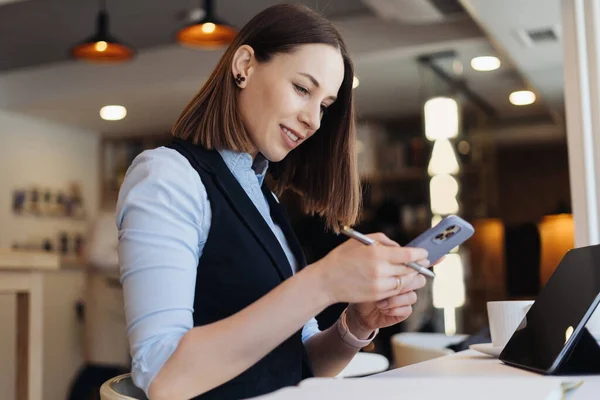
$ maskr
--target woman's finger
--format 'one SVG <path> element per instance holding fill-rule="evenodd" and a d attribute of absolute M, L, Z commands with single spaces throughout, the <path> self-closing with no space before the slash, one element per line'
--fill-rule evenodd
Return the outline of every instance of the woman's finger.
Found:
<path fill-rule="evenodd" d="M 412 280 L 414 277 L 413 273 L 417 274 L 413 269 L 406 266 L 402 264 L 400 265 L 393 264 L 389 264 L 386 266 L 382 267 L 382 273 L 386 276 L 393 277 L 397 277 L 404 276 L 403 281 L 405 284 Z"/>
<path fill-rule="evenodd" d="M 398 247 L 380 246 L 380 255 L 391 264 L 404 264 L 410 262 L 418 262 L 416 261 L 427 259 L 427 250 L 420 248 Z"/>
<path fill-rule="evenodd" d="M 380 287 L 384 292 L 380 298 L 381 300 L 386 299 L 403 294 L 408 292 L 417 290 L 425 286 L 427 282 L 426 278 L 422 275 L 415 272 L 411 269 L 412 273 L 411 273 L 390 278 L 386 278 L 386 283 Z"/>
<path fill-rule="evenodd" d="M 406 282 L 400 293 L 401 294 L 417 290 L 425 286 L 427 280 L 422 274 L 416 273 L 414 275 L 410 275 L 406 277 Z"/>
<path fill-rule="evenodd" d="M 427 282 L 426 278 L 421 274 L 411 269 L 408 269 L 409 272 L 403 275 L 401 280 L 402 284 L 394 295 L 401 294 L 416 290 L 422 288 Z"/>
<path fill-rule="evenodd" d="M 369 237 L 374 240 L 379 244 L 386 246 L 395 247 L 401 247 L 398 243 L 394 241 L 384 234 L 379 232 L 380 233 L 375 233 L 367 235 Z"/>
<path fill-rule="evenodd" d="M 401 307 L 393 308 L 389 309 L 380 311 L 384 314 L 389 316 L 400 317 L 404 319 L 408 318 L 412 313 L 412 306 L 405 306 Z"/>
<path fill-rule="evenodd" d="M 428 259 L 424 259 L 422 260 L 418 260 L 416 263 L 425 268 L 429 267 L 431 264 L 429 260 Z"/>
<path fill-rule="evenodd" d="M 400 276 L 391 276 L 387 278 L 382 279 L 379 287 L 380 291 L 388 297 L 390 296 L 389 293 L 396 293 L 400 291 L 405 286 L 407 281 L 404 274 Z"/>
<path fill-rule="evenodd" d="M 383 310 L 405 306 L 411 306 L 416 303 L 417 299 L 417 295 L 414 291 L 410 291 L 399 295 L 393 296 L 387 299 L 380 301 L 376 304 L 379 309 Z"/>
<path fill-rule="evenodd" d="M 398 295 L 409 290 L 405 288 L 414 286 L 414 278 L 410 277 L 405 274 L 401 275 L 391 276 L 385 278 L 381 278 L 377 286 L 377 289 L 380 294 L 376 300 L 381 300 Z"/>

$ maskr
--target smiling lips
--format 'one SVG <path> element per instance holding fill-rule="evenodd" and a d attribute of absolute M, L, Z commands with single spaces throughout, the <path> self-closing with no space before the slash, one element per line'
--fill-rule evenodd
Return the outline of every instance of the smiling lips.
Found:
<path fill-rule="evenodd" d="M 281 126 L 282 129 L 294 142 L 298 140 L 300 138 L 293 131 L 282 125 Z"/>
<path fill-rule="evenodd" d="M 303 138 L 296 132 L 282 125 L 280 125 L 281 130 L 286 140 L 286 142 L 290 148 L 295 148 Z"/>

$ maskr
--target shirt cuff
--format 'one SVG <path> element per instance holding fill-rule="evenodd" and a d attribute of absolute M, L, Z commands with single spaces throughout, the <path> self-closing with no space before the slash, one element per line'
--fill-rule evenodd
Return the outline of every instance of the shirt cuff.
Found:
<path fill-rule="evenodd" d="M 366 339 L 360 339 L 350 332 L 346 320 L 346 313 L 347 309 L 345 309 L 341 315 L 337 322 L 337 329 L 340 336 L 343 341 L 347 344 L 355 348 L 360 349 L 369 345 L 379 332 L 379 329 L 377 329 Z"/>

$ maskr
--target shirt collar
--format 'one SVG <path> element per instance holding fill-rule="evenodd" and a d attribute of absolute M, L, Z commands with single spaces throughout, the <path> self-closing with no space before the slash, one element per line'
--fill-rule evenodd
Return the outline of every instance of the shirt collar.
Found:
<path fill-rule="evenodd" d="M 256 176 L 261 187 L 269 165 L 268 160 L 259 152 L 253 161 L 251 154 L 238 152 L 227 150 L 220 150 L 219 153 L 230 170 L 236 177 L 247 172 L 247 171 L 252 170 Z"/>

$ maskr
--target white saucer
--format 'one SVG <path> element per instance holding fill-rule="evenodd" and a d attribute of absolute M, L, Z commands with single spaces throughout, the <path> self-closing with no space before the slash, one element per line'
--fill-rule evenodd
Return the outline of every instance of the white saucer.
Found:
<path fill-rule="evenodd" d="M 469 346 L 470 349 L 477 351 L 484 354 L 492 356 L 498 358 L 503 349 L 503 347 L 495 347 L 490 343 L 484 343 L 480 344 L 474 344 Z"/>

